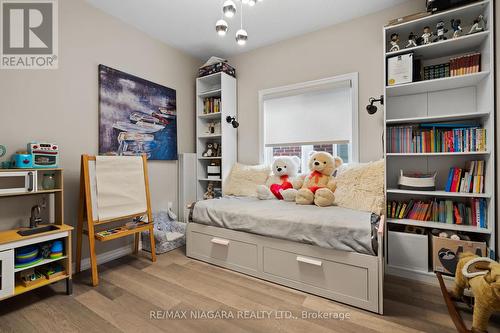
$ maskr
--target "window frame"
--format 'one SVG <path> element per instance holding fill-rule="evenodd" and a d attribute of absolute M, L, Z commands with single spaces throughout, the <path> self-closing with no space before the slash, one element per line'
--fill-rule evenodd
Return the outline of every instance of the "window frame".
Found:
<path fill-rule="evenodd" d="M 264 143 L 264 101 L 267 99 L 279 97 L 284 95 L 305 93 L 316 89 L 320 89 L 324 86 L 333 84 L 338 82 L 347 81 L 351 81 L 351 90 L 352 112 L 351 118 L 352 122 L 352 140 L 350 144 L 350 150 L 349 154 L 352 162 L 359 162 L 359 148 L 358 95 L 359 88 L 358 84 L 359 72 L 353 72 L 345 74 L 327 78 L 299 83 L 290 85 L 261 90 L 258 92 L 259 104 L 259 159 L 260 163 L 264 163 L 266 159 Z"/>

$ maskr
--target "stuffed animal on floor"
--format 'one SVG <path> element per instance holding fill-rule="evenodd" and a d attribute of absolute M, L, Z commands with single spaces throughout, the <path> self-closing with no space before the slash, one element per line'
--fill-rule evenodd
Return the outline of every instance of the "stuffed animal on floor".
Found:
<path fill-rule="evenodd" d="M 294 198 L 297 204 L 307 205 L 314 204 L 321 207 L 332 206 L 335 200 L 334 192 L 336 188 L 336 184 L 333 175 L 335 171 L 343 162 L 340 157 L 334 157 L 330 154 L 326 152 L 313 152 L 308 162 L 310 172 L 304 179 L 303 184 L 300 190 L 296 191 L 292 189 L 286 190 L 281 193 L 286 201 L 293 201 Z"/>
<path fill-rule="evenodd" d="M 451 295 L 455 299 L 459 300 L 463 297 L 464 289 L 470 287 L 474 296 L 474 306 L 472 332 L 486 332 L 488 327 L 488 321 L 493 312 L 500 312 L 500 264 L 486 257 L 480 257 L 471 253 L 467 252 L 461 254 L 456 270 L 455 277 L 455 287 Z"/>
<path fill-rule="evenodd" d="M 281 156 L 275 158 L 272 165 L 272 174 L 266 182 L 266 185 L 259 185 L 257 188 L 257 197 L 262 200 L 274 199 L 283 200 L 281 192 L 287 189 L 299 189 L 302 185 L 301 178 L 297 177 L 300 164 L 300 159 L 296 156 Z"/>

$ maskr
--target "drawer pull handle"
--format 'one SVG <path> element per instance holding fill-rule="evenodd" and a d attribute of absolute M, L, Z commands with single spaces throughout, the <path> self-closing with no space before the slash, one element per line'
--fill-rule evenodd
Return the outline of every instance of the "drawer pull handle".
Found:
<path fill-rule="evenodd" d="M 309 264 L 316 266 L 322 266 L 322 261 L 313 259 L 300 256 L 297 256 L 296 260 L 299 262 Z"/>
<path fill-rule="evenodd" d="M 227 246 L 229 245 L 229 240 L 218 238 L 212 238 L 211 241 L 212 243 L 220 245 Z"/>

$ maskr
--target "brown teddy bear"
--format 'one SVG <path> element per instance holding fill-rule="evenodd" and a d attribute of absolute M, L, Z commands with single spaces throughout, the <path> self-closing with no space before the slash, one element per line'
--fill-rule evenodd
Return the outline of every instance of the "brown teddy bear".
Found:
<path fill-rule="evenodd" d="M 343 163 L 342 159 L 339 157 L 334 157 L 330 154 L 326 152 L 313 152 L 309 160 L 308 166 L 309 164 L 310 173 L 303 179 L 303 183 L 300 190 L 296 191 L 292 189 L 289 189 L 282 192 L 283 198 L 287 201 L 293 201 L 293 198 L 297 204 L 307 205 L 314 204 L 321 207 L 332 206 L 335 200 L 334 192 L 336 188 L 335 180 L 333 176 L 334 171 Z"/>
<path fill-rule="evenodd" d="M 480 257 L 471 253 L 462 253 L 456 268 L 455 281 L 455 287 L 451 295 L 455 300 L 460 300 L 464 294 L 464 289 L 470 287 L 474 295 L 474 306 L 472 332 L 486 332 L 488 327 L 488 322 L 491 315 L 495 312 L 500 311 L 500 264 L 488 258 Z"/>

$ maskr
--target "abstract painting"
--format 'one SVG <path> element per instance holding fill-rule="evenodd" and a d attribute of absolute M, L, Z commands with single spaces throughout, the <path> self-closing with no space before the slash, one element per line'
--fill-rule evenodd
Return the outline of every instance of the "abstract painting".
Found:
<path fill-rule="evenodd" d="M 120 71 L 103 65 L 99 65 L 99 154 L 132 156 L 145 153 L 150 160 L 177 160 L 177 139 L 176 94 L 175 90 Z"/>

